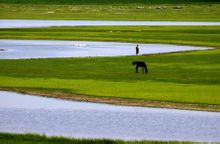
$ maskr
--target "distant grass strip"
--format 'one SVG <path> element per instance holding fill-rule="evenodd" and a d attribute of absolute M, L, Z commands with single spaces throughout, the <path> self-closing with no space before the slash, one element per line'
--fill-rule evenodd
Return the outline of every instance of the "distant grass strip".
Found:
<path fill-rule="evenodd" d="M 119 140 L 101 139 L 78 139 L 74 138 L 56 137 L 49 137 L 44 135 L 30 134 L 20 134 L 4 133 L 0 133 L 0 143 L 3 144 L 209 144 L 205 142 L 201 143 L 197 142 L 187 142 L 169 141 L 125 141 Z"/>
<path fill-rule="evenodd" d="M 208 2 L 206 3 L 215 2 L 220 2 L 217 0 L 1 0 L 2 3 L 21 3 L 28 4 L 26 3 L 33 4 L 127 4 L 134 3 L 149 4 L 153 4 L 170 3 L 193 3 Z"/>
<path fill-rule="evenodd" d="M 146 43 L 160 43 L 175 44 L 196 45 L 218 47 L 220 47 L 220 26 L 155 26 L 157 27 L 151 26 L 93 26 L 95 27 L 89 26 L 91 27 L 63 27 L 41 28 L 29 28 L 7 29 L 0 29 L 0 39 L 46 39 L 69 40 L 78 40 L 101 41 L 116 41 L 125 42 Z"/>
<path fill-rule="evenodd" d="M 138 0 L 123 0 L 128 3 L 124 3 L 120 4 L 120 1 L 116 1 L 112 4 L 111 0 L 99 0 L 103 3 L 95 4 L 89 0 L 83 4 L 79 3 L 75 0 L 71 0 L 71 2 L 75 2 L 78 4 L 69 4 L 64 1 L 59 0 L 53 1 L 59 4 L 47 4 L 48 1 L 44 0 L 39 0 L 24 2 L 16 0 L 18 4 L 14 4 L 14 2 L 2 3 L 1 2 L 7 2 L 0 0 L 0 15 L 0 19 L 48 19 L 71 20 L 131 20 L 135 21 L 139 20 L 148 21 L 220 21 L 220 2 L 216 3 L 211 2 L 199 3 L 184 3 L 186 2 L 179 3 L 172 1 L 169 3 L 160 4 L 159 0 L 151 3 L 147 0 L 145 4 L 140 1 L 140 3 L 134 3 Z M 182 0 L 177 0 L 179 2 Z"/>

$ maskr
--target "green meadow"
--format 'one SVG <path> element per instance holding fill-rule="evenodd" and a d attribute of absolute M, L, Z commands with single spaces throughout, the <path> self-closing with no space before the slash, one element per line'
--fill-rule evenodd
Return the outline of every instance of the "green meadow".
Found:
<path fill-rule="evenodd" d="M 220 103 L 220 89 L 219 85 L 220 69 L 219 61 L 220 51 L 220 26 L 117 26 L 113 27 L 109 26 L 105 26 L 99 27 L 95 26 L 93 27 L 63 27 L 15 29 L 0 29 L 0 39 L 27 39 L 74 40 L 97 41 L 111 41 L 141 43 L 155 43 L 206 46 L 218 48 L 213 50 L 166 54 L 139 56 L 113 57 L 79 58 L 62 58 L 40 59 L 16 60 L 0 60 L 0 87 L 3 89 L 27 92 L 31 90 L 36 90 L 42 93 L 45 91 L 58 91 L 64 94 L 68 94 L 70 98 L 79 95 L 92 97 L 116 99 L 117 98 L 133 101 L 137 100 L 158 102 L 157 106 L 163 107 L 162 101 L 177 104 L 195 104 L 206 108 L 211 106 L 211 110 L 219 111 Z M 220 21 L 220 4 L 218 1 L 198 0 L 186 1 L 188 0 L 176 1 L 162 0 L 158 1 L 154 0 L 149 1 L 145 0 L 139 0 L 129 1 L 121 0 L 117 1 L 111 0 L 94 0 L 90 1 L 84 0 L 78 0 L 74 1 L 66 0 L 61 1 L 49 0 L 1 0 L 0 19 L 45 19 L 106 20 L 162 20 L 181 21 Z M 139 60 L 147 62 L 149 69 L 149 74 L 136 74 L 134 67 L 130 64 L 135 60 Z"/>
<path fill-rule="evenodd" d="M 4 133 L 0 133 L 0 143 L 3 144 L 62 144 L 60 143 L 65 144 L 101 144 L 201 144 L 200 142 L 187 142 L 169 141 L 165 142 L 161 141 L 126 141 L 118 140 L 100 139 L 80 139 L 60 137 L 48 137 L 44 135 L 30 134 L 14 134 Z M 206 144 L 205 141 L 203 144 Z"/>
<path fill-rule="evenodd" d="M 153 101 L 158 103 L 152 106 L 165 107 L 162 102 L 167 102 L 177 104 L 194 104 L 205 110 L 210 107 L 208 110 L 220 111 L 220 58 L 219 42 L 220 36 L 220 26 L 162 26 L 158 27 L 136 26 L 122 26 L 110 27 L 104 26 L 102 27 L 65 27 L 14 29 L 0 29 L 0 39 L 43 39 L 74 40 L 117 41 L 124 42 L 147 43 L 188 44 L 189 45 L 199 45 L 204 46 L 215 47 L 218 49 L 212 50 L 187 52 L 166 54 L 139 56 L 111 57 L 67 58 L 34 59 L 22 60 L 0 60 L 0 87 L 9 90 L 13 90 L 25 92 L 32 90 L 36 90 L 43 94 L 44 90 L 51 92 L 58 91 L 65 95 L 68 94 L 70 99 L 75 99 L 75 95 L 80 95 L 99 98 L 120 98 L 124 100 L 135 101 Z M 148 64 L 149 70 L 149 74 L 135 73 L 135 70 L 131 63 L 138 60 L 144 61 Z M 190 109 L 188 107 L 180 106 L 174 108 Z"/>
<path fill-rule="evenodd" d="M 156 4 L 171 3 L 175 4 L 184 3 L 203 3 L 220 2 L 217 0 L 73 0 L 64 0 L 60 1 L 54 0 L 1 0 L 1 2 L 6 3 L 12 3 L 33 4 L 78 4 L 82 5 L 87 4 L 128 4 L 132 3 L 147 4 Z"/>
<path fill-rule="evenodd" d="M 85 95 L 93 97 L 106 98 L 120 98 L 132 100 L 139 100 L 165 102 L 192 104 L 197 104 L 206 107 L 213 105 L 213 110 L 219 111 L 220 99 L 219 92 L 220 94 L 220 49 L 215 50 L 201 51 L 158 55 L 138 56 L 116 57 L 79 58 L 63 58 L 16 60 L 0 60 L 0 82 L 1 80 L 0 87 L 11 90 L 15 88 L 27 91 L 30 89 L 35 89 L 40 92 L 44 90 L 53 91 L 60 91 L 65 94 L 73 94 L 69 96 L 74 98 L 74 94 L 81 95 Z M 149 74 L 135 73 L 135 70 L 131 63 L 135 60 L 140 60 L 148 63 L 149 70 Z"/>
<path fill-rule="evenodd" d="M 25 39 L 48 40 L 72 40 L 95 41 L 110 41 L 138 43 L 154 43 L 205 46 L 216 48 L 210 50 L 163 54 L 136 56 L 100 57 L 74 58 L 21 59 L 15 60 L 0 59 L 0 90 L 5 90 L 73 100 L 107 103 L 115 104 L 145 106 L 184 109 L 215 111 L 220 112 L 220 26 L 113 26 L 96 26 L 92 27 L 64 27 L 0 29 L 0 39 Z M 140 20 L 149 21 L 220 21 L 220 4 L 219 0 L 111 0 L 0 0 L 0 19 L 32 19 L 55 20 L 129 20 L 136 21 Z M 91 144 L 89 143 L 101 144 L 191 144 L 196 142 L 154 141 L 130 141 L 99 139 L 84 139 L 57 137 L 49 137 L 44 135 L 26 134 L 0 133 L 0 144 L 72 144 Z M 131 61 L 144 61 L 148 64 L 149 74 L 136 73 Z"/>
<path fill-rule="evenodd" d="M 30 1 L 32 0 L 24 1 L 18 1 L 0 0 L 0 19 L 45 19 L 68 20 L 130 20 L 165 21 L 220 21 L 220 10 L 220 2 L 200 2 L 196 1 L 192 3 L 190 1 L 186 2 L 174 2 L 164 3 L 167 1 L 157 1 L 155 0 L 151 2 L 145 1 L 146 2 L 136 1 L 130 1 L 126 3 L 121 1 L 116 1 L 112 2 L 111 0 L 106 1 L 99 0 L 99 2 L 89 1 L 82 2 L 78 1 L 61 1 Z"/>

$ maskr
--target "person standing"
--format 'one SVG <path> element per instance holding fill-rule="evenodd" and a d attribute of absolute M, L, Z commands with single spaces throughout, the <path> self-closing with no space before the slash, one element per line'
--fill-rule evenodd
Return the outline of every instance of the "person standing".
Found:
<path fill-rule="evenodd" d="M 136 50 L 136 55 L 140 54 L 139 53 L 139 48 L 137 43 Z"/>

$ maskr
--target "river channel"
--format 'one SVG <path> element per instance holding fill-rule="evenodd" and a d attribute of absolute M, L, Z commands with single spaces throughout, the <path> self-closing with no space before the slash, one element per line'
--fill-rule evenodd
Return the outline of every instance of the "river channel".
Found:
<path fill-rule="evenodd" d="M 213 142 L 220 141 L 220 113 L 216 112 L 212 112 L 181 110 L 139 107 L 119 106 L 104 104 L 100 104 L 62 100 L 51 98 L 40 97 L 15 93 L 11 92 L 0 91 L 0 132 L 32 133 L 45 134 L 51 136 L 63 136 L 83 138 L 105 138 L 131 140 L 166 140 L 189 141 L 204 141 Z"/>
<path fill-rule="evenodd" d="M 195 22 L 173 21 L 108 21 L 92 20 L 94 21 L 88 20 L 15 20 L 17 19 L 11 20 L 7 19 L 3 19 L 1 20 L 0 21 L 0 28 L 23 28 L 42 27 L 62 26 L 209 26 L 220 25 L 220 22 Z"/>
<path fill-rule="evenodd" d="M 48 40 L 0 40 L 0 59 L 16 59 L 33 58 L 37 58 L 72 57 L 85 57 L 108 56 L 122 56 L 135 55 L 135 50 L 136 44 L 130 43 L 108 42 L 104 42 L 74 41 L 70 41 Z M 147 54 L 151 54 L 166 53 L 183 51 L 200 50 L 212 49 L 208 47 L 186 46 L 177 45 L 163 44 L 139 44 L 140 51 L 139 55 Z"/>

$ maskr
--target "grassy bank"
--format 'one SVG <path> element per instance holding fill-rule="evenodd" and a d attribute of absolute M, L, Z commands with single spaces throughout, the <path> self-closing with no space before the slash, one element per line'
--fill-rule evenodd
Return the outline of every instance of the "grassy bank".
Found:
<path fill-rule="evenodd" d="M 109 98 L 110 101 L 119 98 L 129 100 L 130 102 L 138 100 L 145 101 L 157 101 L 156 105 L 151 105 L 149 106 L 166 107 L 162 102 L 188 104 L 195 104 L 195 107 L 203 107 L 199 109 L 211 109 L 215 111 L 220 111 L 220 79 L 219 81 L 220 73 L 220 49 L 215 50 L 203 51 L 170 54 L 143 56 L 117 57 L 82 58 L 48 59 L 13 60 L 0 60 L 0 88 L 12 89 L 16 88 L 25 91 L 33 90 L 34 89 L 40 93 L 40 92 L 45 90 L 54 92 L 58 91 L 59 93 L 68 94 L 67 99 L 75 99 L 76 95 L 85 95 L 97 98 Z M 134 71 L 134 67 L 130 64 L 134 60 L 140 60 L 148 62 L 149 68 L 149 74 L 136 74 Z M 181 106 L 182 109 L 187 109 L 187 107 Z"/>
<path fill-rule="evenodd" d="M 205 3 L 216 2 L 220 2 L 217 0 L 73 0 L 58 0 L 60 1 L 54 0 L 1 0 L 2 3 L 13 3 L 36 4 L 76 4 L 80 5 L 91 4 L 129 4 L 133 3 L 148 4 L 155 4 L 172 3 L 176 4 L 183 3 Z"/>
<path fill-rule="evenodd" d="M 114 1 L 118 3 L 112 3 L 111 0 L 105 1 L 100 0 L 100 3 L 96 4 L 91 1 L 92 5 L 91 6 L 89 0 L 82 3 L 76 3 L 72 4 L 68 2 L 78 2 L 74 0 L 70 1 L 69 0 L 65 5 L 65 1 L 37 1 L 38 0 L 32 1 L 31 0 L 25 1 L 20 1 L 0 0 L 0 19 L 54 19 L 77 20 L 146 20 L 150 21 L 154 20 L 163 21 L 220 21 L 220 3 L 215 3 L 211 2 L 207 3 L 184 3 L 186 2 L 178 3 L 174 2 L 176 1 L 165 3 L 160 3 L 161 1 L 156 2 L 156 0 L 148 4 L 148 1 L 137 3 L 140 1 L 130 1 L 124 0 L 124 3 L 120 3 L 120 1 Z M 58 2 L 54 4 L 53 2 Z M 14 3 L 18 2 L 18 4 Z M 7 2 L 9 3 L 2 3 Z"/>
<path fill-rule="evenodd" d="M 140 43 L 166 43 L 177 44 L 198 45 L 205 46 L 220 47 L 220 41 L 219 43 L 220 35 L 220 26 L 161 26 L 157 27 L 143 26 L 104 26 L 100 27 L 61 27 L 45 28 L 13 29 L 0 29 L 0 39 L 46 39 L 69 40 L 85 40 L 108 41 L 133 42 Z"/>
<path fill-rule="evenodd" d="M 9 90 L 13 90 L 61 98 L 97 102 L 131 105 L 162 107 L 219 111 L 220 107 L 219 87 L 220 67 L 219 63 L 220 49 L 206 51 L 144 56 L 116 57 L 82 58 L 48 59 L 16 60 L 0 60 L 0 87 Z M 168 43 L 198 45 L 219 47 L 220 30 L 220 26 L 175 26 L 147 27 L 140 26 L 130 27 L 119 26 L 117 27 L 64 27 L 42 28 L 20 29 L 0 29 L 0 38 L 7 39 L 53 39 L 76 40 L 91 40 L 114 41 L 156 43 Z M 146 75 L 134 73 L 134 68 L 130 63 L 135 60 L 142 60 L 148 63 L 150 73 Z"/>
<path fill-rule="evenodd" d="M 61 137 L 49 137 L 41 135 L 33 134 L 14 134 L 4 133 L 0 133 L 0 143 L 3 144 L 52 144 L 50 143 L 57 144 L 92 144 L 90 143 L 95 144 L 162 144 L 160 143 L 167 144 L 201 144 L 198 142 L 186 142 L 164 141 L 127 141 L 117 140 L 99 139 L 77 139 Z M 204 144 L 206 144 L 205 142 Z"/>

